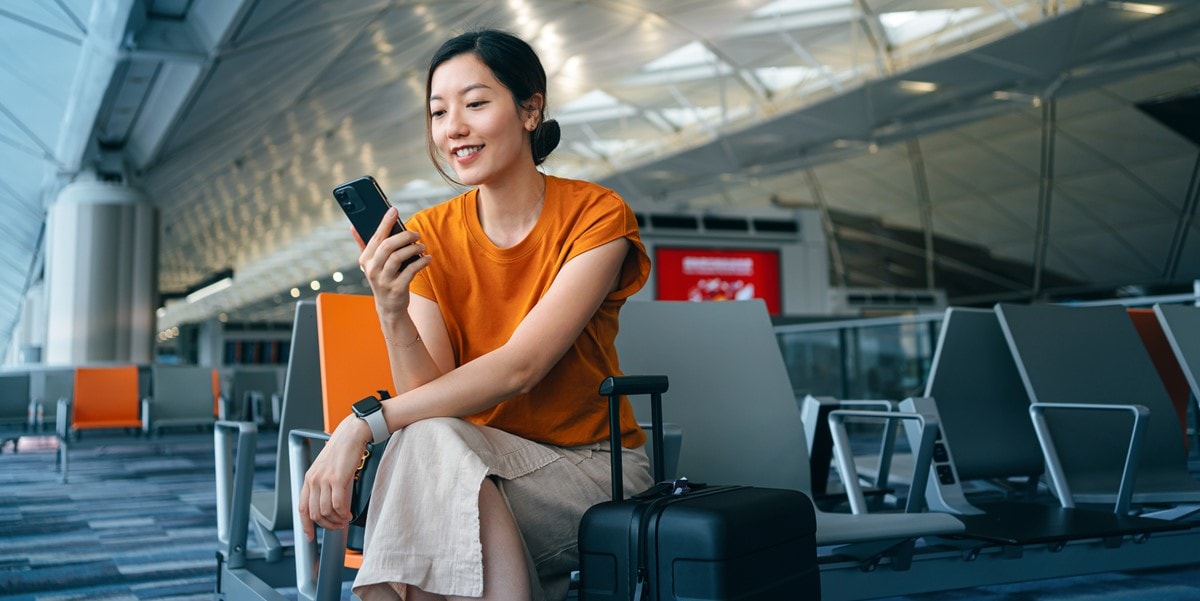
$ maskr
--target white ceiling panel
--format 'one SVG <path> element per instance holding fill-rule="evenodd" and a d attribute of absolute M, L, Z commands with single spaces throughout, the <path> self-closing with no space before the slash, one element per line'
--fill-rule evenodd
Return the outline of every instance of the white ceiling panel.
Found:
<path fill-rule="evenodd" d="M 11 249 L 36 248 L 47 198 L 74 173 L 60 175 L 57 163 L 109 167 L 117 153 L 119 177 L 146 191 L 162 210 L 160 286 L 165 293 L 184 290 L 221 269 L 235 269 L 235 287 L 200 306 L 171 305 L 159 324 L 164 327 L 206 318 L 218 311 L 261 317 L 293 287 L 354 264 L 357 252 L 328 191 L 342 180 L 372 172 L 407 214 L 451 195 L 425 156 L 424 69 L 436 46 L 449 35 L 478 26 L 500 26 L 525 36 L 541 54 L 550 76 L 549 117 L 562 116 L 564 141 L 546 165 L 548 173 L 597 180 L 620 191 L 638 211 L 757 211 L 777 200 L 814 207 L 814 191 L 804 171 L 811 167 L 828 209 L 842 220 L 861 218 L 890 226 L 897 239 L 923 239 L 914 168 L 927 180 L 934 236 L 1033 268 L 1045 102 L 1057 100 L 1054 187 L 1046 267 L 1084 287 L 1124 276 L 1158 284 L 1198 277 L 1195 228 L 1176 252 L 1176 272 L 1163 276 L 1198 154 L 1195 144 L 1137 110 L 1137 101 L 1200 90 L 1200 5 L 1166 0 L 1162 17 L 1133 14 L 1110 2 L 1063 1 L 1059 17 L 1046 18 L 1041 0 L 846 0 L 579 2 L 548 0 L 410 2 L 402 1 L 257 0 L 233 4 L 183 3 L 184 17 L 171 22 L 147 13 L 142 0 L 123 0 L 131 14 L 125 38 L 133 50 L 110 48 L 118 64 L 158 65 L 159 80 L 146 88 L 145 115 L 101 114 L 100 122 L 134 134 L 130 147 L 104 156 L 89 148 L 81 156 L 53 157 L 63 125 L 73 109 L 69 95 L 93 2 L 67 0 L 51 3 L 17 3 L 0 14 L 0 164 L 0 216 L 21 241 Z M 26 274 L 17 268 L 2 274 L 22 292 Z M 0 336 L 16 313 L 0 305 Z M 923 162 L 915 163 L 905 141 L 918 139 Z M 857 281 L 886 281 L 879 273 L 862 273 Z M 851 257 L 847 263 L 868 266 L 875 258 Z M 1025 278 L 1006 273 L 993 276 L 995 282 Z M 34 252 L 13 262 L 35 264 Z"/>

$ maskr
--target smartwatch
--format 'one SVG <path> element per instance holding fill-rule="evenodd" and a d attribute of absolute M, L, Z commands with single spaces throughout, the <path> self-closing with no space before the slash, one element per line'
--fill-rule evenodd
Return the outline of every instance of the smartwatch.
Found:
<path fill-rule="evenodd" d="M 372 434 L 372 444 L 379 444 L 387 441 L 390 436 L 386 421 L 382 413 L 382 405 L 379 399 L 374 396 L 367 396 L 352 405 L 352 410 L 355 416 L 365 421 L 370 427 Z"/>

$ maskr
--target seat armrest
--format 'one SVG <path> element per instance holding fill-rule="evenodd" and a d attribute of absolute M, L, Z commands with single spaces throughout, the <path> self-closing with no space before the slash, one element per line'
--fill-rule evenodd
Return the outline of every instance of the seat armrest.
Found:
<path fill-rule="evenodd" d="M 873 485 L 877 488 L 883 489 L 887 488 L 890 477 L 890 469 L 893 456 L 896 436 L 898 429 L 898 420 L 886 420 L 881 439 L 881 444 L 878 459 L 876 476 Z M 877 408 L 881 411 L 890 412 L 899 411 L 899 402 L 885 399 L 877 400 L 839 400 L 839 407 L 854 408 Z"/>
<path fill-rule="evenodd" d="M 305 475 L 312 462 L 311 444 L 313 440 L 326 441 L 331 437 L 328 433 L 310 430 L 294 429 L 288 433 L 288 447 L 291 473 L 290 484 L 292 492 L 293 531 L 295 547 L 296 582 L 299 598 L 308 601 L 338 599 L 341 593 L 341 571 L 344 565 L 347 539 L 347 529 L 323 530 L 318 558 L 318 546 L 315 540 L 309 541 L 304 534 L 298 508 Z"/>
<path fill-rule="evenodd" d="M 217 511 L 218 548 L 231 568 L 239 568 L 245 566 L 248 530 L 257 442 L 257 426 L 250 422 L 219 421 L 214 423 L 214 441 Z"/>
<path fill-rule="evenodd" d="M 144 435 L 149 435 L 151 427 L 151 414 L 153 402 L 152 397 L 143 397 L 141 400 L 141 412 L 142 430 Z"/>
<path fill-rule="evenodd" d="M 839 406 L 850 407 L 876 407 L 885 411 L 898 411 L 899 403 L 895 401 L 883 399 L 884 400 L 838 400 Z"/>
<path fill-rule="evenodd" d="M 56 434 L 61 440 L 66 440 L 70 433 L 71 417 L 73 409 L 72 400 L 68 397 L 62 397 L 57 400 L 56 423 Z"/>
<path fill-rule="evenodd" d="M 918 513 L 923 509 L 925 488 L 929 477 L 934 442 L 938 432 L 939 424 L 935 415 L 926 413 L 890 412 L 863 410 L 837 410 L 830 412 L 828 420 L 833 442 L 837 469 L 845 487 L 849 503 L 853 514 L 864 514 L 868 512 L 845 426 L 845 419 L 849 417 L 875 419 L 891 421 L 904 420 L 917 422 L 921 431 L 919 444 L 914 451 L 915 455 L 912 480 L 904 513 Z"/>
<path fill-rule="evenodd" d="M 42 405 L 39 399 L 31 398 L 27 406 L 27 430 L 30 432 L 40 432 L 42 415 L 43 414 Z"/>
<path fill-rule="evenodd" d="M 1113 513 L 1124 516 L 1129 514 L 1131 507 L 1134 482 L 1136 481 L 1137 469 L 1150 412 L 1146 406 L 1133 404 L 1123 405 L 1080 403 L 1031 403 L 1030 408 L 1030 416 L 1045 459 L 1048 475 L 1063 508 L 1072 508 L 1074 504 L 1065 473 L 1044 415 L 1046 410 L 1093 410 L 1129 412 L 1134 416 L 1124 465 Z"/>

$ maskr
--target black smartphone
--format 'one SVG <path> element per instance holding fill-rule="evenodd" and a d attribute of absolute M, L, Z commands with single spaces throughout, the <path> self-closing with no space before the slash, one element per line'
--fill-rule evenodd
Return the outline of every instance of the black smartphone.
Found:
<path fill-rule="evenodd" d="M 333 190 L 333 195 L 364 242 L 368 241 L 375 233 L 386 212 L 392 207 L 378 183 L 371 175 L 366 175 L 337 186 Z M 392 235 L 405 231 L 403 224 L 398 218 L 391 231 Z M 402 264 L 401 269 L 418 259 L 420 255 L 415 255 Z"/>

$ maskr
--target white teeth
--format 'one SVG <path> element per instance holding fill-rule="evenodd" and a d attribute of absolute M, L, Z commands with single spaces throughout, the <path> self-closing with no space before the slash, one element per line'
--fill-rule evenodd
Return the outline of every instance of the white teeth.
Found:
<path fill-rule="evenodd" d="M 479 151 L 483 147 L 479 146 L 474 146 L 472 147 L 462 148 L 456 151 L 455 150 L 455 155 L 460 158 L 468 156 L 473 154 Z"/>

